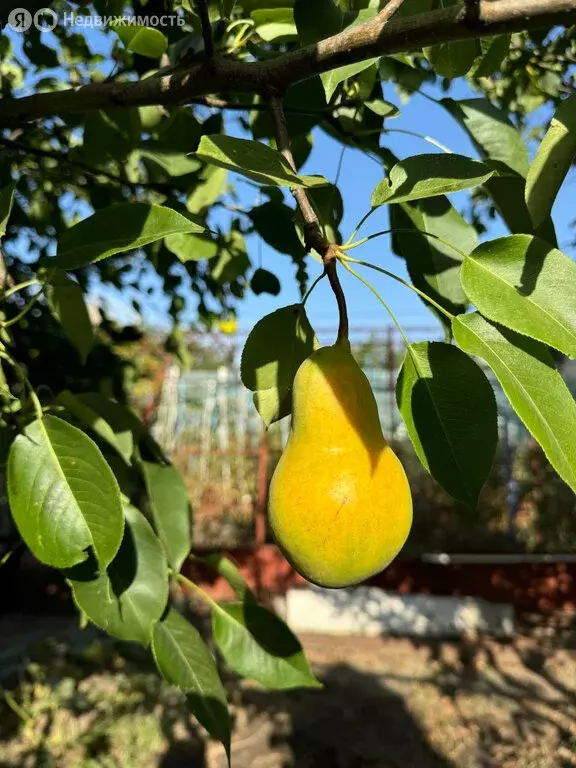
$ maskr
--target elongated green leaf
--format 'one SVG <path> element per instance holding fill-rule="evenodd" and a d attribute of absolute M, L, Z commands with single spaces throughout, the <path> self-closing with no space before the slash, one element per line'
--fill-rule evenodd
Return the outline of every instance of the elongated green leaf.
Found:
<path fill-rule="evenodd" d="M 15 189 L 15 182 L 0 190 L 0 239 L 5 235 L 9 218 L 11 213 Z"/>
<path fill-rule="evenodd" d="M 298 32 L 299 41 L 303 46 L 315 43 L 340 32 L 345 27 L 345 14 L 333 0 L 315 0 L 314 4 L 306 0 L 294 0 L 294 19 Z"/>
<path fill-rule="evenodd" d="M 471 301 L 487 318 L 545 343 L 576 359 L 576 263 L 563 253 L 541 239 L 527 235 L 514 235 L 482 243 L 465 260 L 461 275 L 463 288 Z"/>
<path fill-rule="evenodd" d="M 294 225 L 294 211 L 282 201 L 275 202 L 271 201 L 253 208 L 250 212 L 250 217 L 256 230 L 265 242 L 281 253 L 285 253 L 299 257 L 304 256 L 304 248 L 297 236 Z"/>
<path fill-rule="evenodd" d="M 424 154 L 410 157 L 399 162 L 391 168 L 388 177 L 379 183 L 372 193 L 372 206 L 376 207 L 385 203 L 411 201 L 446 194 L 475 186 L 483 183 L 495 173 L 482 163 L 461 155 L 453 154 Z"/>
<path fill-rule="evenodd" d="M 258 35 L 266 42 L 273 42 L 280 43 L 297 37 L 297 30 L 294 20 L 292 9 L 288 7 L 272 7 L 268 7 L 256 9 L 251 14 Z"/>
<path fill-rule="evenodd" d="M 136 249 L 175 233 L 196 233 L 204 231 L 205 227 L 176 211 L 159 205 L 133 202 L 119 203 L 99 210 L 64 233 L 60 239 L 56 257 L 50 260 L 50 265 L 56 265 L 65 269 L 73 269 L 90 264 L 115 254 Z"/>
<path fill-rule="evenodd" d="M 176 177 L 183 176 L 196 171 L 201 167 L 200 162 L 196 159 L 183 152 L 172 151 L 160 144 L 148 141 L 143 144 L 140 150 L 140 157 L 154 163 L 171 176 Z"/>
<path fill-rule="evenodd" d="M 366 70 L 378 61 L 378 57 L 356 62 L 352 64 L 337 68 L 321 74 L 321 78 L 324 88 L 327 101 L 331 98 L 340 84 L 346 80 Z"/>
<path fill-rule="evenodd" d="M 229 666 L 242 676 L 254 680 L 269 689 L 279 690 L 300 687 L 321 687 L 312 672 L 307 659 L 298 640 L 286 625 L 277 616 L 266 609 L 249 600 L 242 603 L 223 606 L 217 605 L 212 608 L 212 622 L 214 639 L 219 650 Z"/>
<path fill-rule="evenodd" d="M 157 29 L 141 25 L 134 25 L 124 26 L 116 24 L 111 27 L 116 33 L 128 51 L 133 52 L 146 57 L 156 59 L 161 57 L 167 50 L 168 42 L 165 35 Z"/>
<path fill-rule="evenodd" d="M 241 378 L 244 385 L 255 393 L 254 402 L 264 422 L 268 425 L 290 414 L 292 406 L 292 385 L 298 366 L 317 348 L 317 341 L 301 303 L 279 309 L 261 319 L 254 327 L 247 338 L 241 357 Z"/>
<path fill-rule="evenodd" d="M 396 387 L 397 402 L 414 448 L 421 462 L 443 488 L 455 498 L 474 507 L 492 466 L 498 439 L 496 402 L 492 387 L 480 367 L 467 355 L 455 346 L 437 342 L 422 342 L 413 345 L 407 350 Z"/>
<path fill-rule="evenodd" d="M 149 442 L 153 441 L 147 431 L 133 411 L 126 406 L 113 399 L 94 392 L 76 393 L 75 398 L 107 422 L 114 432 L 118 444 L 123 455 L 128 458 L 132 456 L 133 446 L 139 439 L 143 438 Z M 152 447 L 152 453 L 161 457 Z"/>
<path fill-rule="evenodd" d="M 112 635 L 126 641 L 134 641 L 149 645 L 152 625 L 163 615 L 168 599 L 168 567 L 163 547 L 150 525 L 140 511 L 129 505 L 124 505 L 125 523 L 124 536 L 119 550 L 110 565 L 93 579 L 93 574 L 82 574 L 83 566 L 79 566 L 69 575 L 76 604 L 94 624 Z"/>
<path fill-rule="evenodd" d="M 512 124 L 506 112 L 493 105 L 489 100 L 482 98 L 476 98 L 456 101 L 452 99 L 443 99 L 441 103 L 463 126 L 469 134 L 484 158 L 494 160 L 503 164 L 520 175 L 525 177 L 528 171 L 529 164 L 528 151 L 517 128 Z"/>
<path fill-rule="evenodd" d="M 79 353 L 82 361 L 85 362 L 94 342 L 94 331 L 84 299 L 81 287 L 65 273 L 58 270 L 51 276 L 50 281 L 46 288 L 46 294 L 49 308 L 52 314 L 62 326 L 67 335 Z"/>
<path fill-rule="evenodd" d="M 481 53 L 474 63 L 470 76 L 474 78 L 479 78 L 488 77 L 494 73 L 500 71 L 501 65 L 509 50 L 511 39 L 510 33 L 493 37 L 483 38 L 479 39 Z"/>
<path fill-rule="evenodd" d="M 486 99 L 473 99 L 458 101 L 444 98 L 441 102 L 467 132 L 483 159 L 490 160 L 508 168 L 518 176 L 493 176 L 485 182 L 484 187 L 493 199 L 495 206 L 512 233 L 532 233 L 534 228 L 524 197 L 525 189 L 525 178 L 529 165 L 527 149 L 517 129 L 513 126 L 505 112 L 499 109 Z M 555 246 L 556 238 L 552 221 L 549 217 L 535 233 Z"/>
<path fill-rule="evenodd" d="M 142 468 L 149 496 L 154 524 L 159 537 L 166 550 L 170 567 L 178 573 L 190 551 L 191 543 L 191 514 L 187 488 L 179 472 L 171 465 L 156 464 L 149 462 L 142 462 Z"/>
<path fill-rule="evenodd" d="M 444 195 L 416 202 L 390 206 L 391 228 L 396 229 L 393 239 L 393 247 L 396 253 L 405 259 L 410 277 L 414 284 L 451 313 L 463 312 L 468 302 L 460 281 L 460 271 L 463 255 L 468 253 L 475 247 L 477 240 L 476 230 L 458 212 Z"/>
<path fill-rule="evenodd" d="M 485 360 L 494 372 L 514 409 L 526 426 L 543 448 L 548 459 L 561 477 L 576 491 L 576 403 L 562 378 L 556 369 L 547 347 L 539 342 L 493 324 L 477 313 L 456 317 L 453 322 L 454 337 L 462 349 Z"/>
<path fill-rule="evenodd" d="M 555 199 L 576 154 L 576 93 L 559 105 L 546 134 L 529 169 L 526 185 L 526 203 L 535 227 L 540 226 L 550 214 Z"/>
<path fill-rule="evenodd" d="M 13 442 L 8 459 L 8 492 L 11 511 L 22 537 L 32 552 L 40 561 L 56 567 L 65 568 L 79 564 L 87 558 L 87 550 L 91 546 L 101 568 L 106 567 L 111 562 L 119 548 L 123 533 L 124 521 L 119 489 L 115 478 L 95 443 L 77 428 L 54 416 L 46 416 L 29 424 Z"/>
<path fill-rule="evenodd" d="M 185 234 L 180 233 L 171 235 L 165 238 L 165 246 L 182 262 L 207 260 L 216 256 L 218 252 L 218 243 L 207 234 L 203 235 Z"/>
<path fill-rule="evenodd" d="M 306 187 L 319 186 L 329 183 L 322 176 L 300 176 L 294 172 L 281 153 L 257 141 L 237 138 L 219 134 L 202 137 L 196 155 L 203 161 L 241 174 L 259 183 L 269 185 L 295 187 Z"/>
<path fill-rule="evenodd" d="M 215 662 L 197 630 L 179 614 L 171 609 L 166 617 L 155 625 L 152 638 L 152 648 L 156 664 L 164 678 L 170 683 L 180 688 L 187 696 L 187 702 L 190 709 L 209 734 L 223 744 L 228 755 L 230 750 L 230 724 L 225 691 L 220 680 Z"/>
<path fill-rule="evenodd" d="M 206 166 L 202 173 L 203 183 L 196 185 L 186 203 L 188 210 L 194 214 L 198 214 L 206 211 L 225 193 L 227 186 L 227 177 L 228 173 L 225 168 L 214 166 Z"/>
<path fill-rule="evenodd" d="M 122 436 L 118 436 L 107 421 L 84 401 L 67 390 L 63 390 L 56 399 L 56 402 L 62 405 L 71 414 L 87 427 L 95 434 L 107 443 L 129 464 L 132 452 L 132 437 L 131 433 L 127 433 L 127 439 L 123 439 Z"/>

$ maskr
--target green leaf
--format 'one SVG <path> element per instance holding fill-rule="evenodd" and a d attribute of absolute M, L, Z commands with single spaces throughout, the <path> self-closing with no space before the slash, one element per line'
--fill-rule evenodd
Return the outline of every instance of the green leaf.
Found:
<path fill-rule="evenodd" d="M 345 27 L 345 15 L 333 0 L 315 0 L 314 4 L 307 0 L 294 0 L 294 19 L 297 28 L 300 44 L 304 46 L 315 43 L 340 32 Z"/>
<path fill-rule="evenodd" d="M 309 191 L 308 195 L 316 212 L 325 235 L 329 242 L 342 243 L 341 233 L 340 235 L 339 227 L 343 217 L 343 201 L 339 188 L 332 184 L 329 184 L 324 187 L 319 187 Z M 303 232 L 303 221 L 300 210 L 297 209 L 295 216 L 301 230 Z"/>
<path fill-rule="evenodd" d="M 486 242 L 477 247 L 465 260 L 462 270 L 462 285 L 468 297 L 481 313 L 489 319 L 521 333 L 541 341 L 576 359 L 576 263 L 563 253 L 539 238 L 526 235 L 513 235 Z"/>
<path fill-rule="evenodd" d="M 485 360 L 495 374 L 514 409 L 526 426 L 542 447 L 548 459 L 561 477 L 576 491 L 576 402 L 556 369 L 550 353 L 545 345 L 507 329 L 494 325 L 477 313 L 454 317 L 453 330 L 456 341 L 462 349 Z"/>
<path fill-rule="evenodd" d="M 48 263 L 67 269 L 73 269 L 93 263 L 115 254 L 136 249 L 175 233 L 196 233 L 205 231 L 205 227 L 176 211 L 159 205 L 133 202 L 119 203 L 99 210 L 65 232 L 59 240 L 57 255 Z"/>
<path fill-rule="evenodd" d="M 206 211 L 225 193 L 227 186 L 227 170 L 216 166 L 207 166 L 204 170 L 202 175 L 203 181 L 196 186 L 188 197 L 186 204 L 188 210 L 195 214 L 200 214 Z"/>
<path fill-rule="evenodd" d="M 248 336 L 242 353 L 240 370 L 242 382 L 247 388 L 255 393 L 254 402 L 261 416 L 267 426 L 291 413 L 292 405 L 292 384 L 298 367 L 317 347 L 317 341 L 302 304 L 294 304 L 277 310 L 258 321 Z"/>
<path fill-rule="evenodd" d="M 549 128 L 537 152 L 528 172 L 525 195 L 528 209 L 535 227 L 540 226 L 550 215 L 554 201 L 576 154 L 576 94 L 574 94 L 558 106 Z"/>
<path fill-rule="evenodd" d="M 165 35 L 157 29 L 141 25 L 130 24 L 129 26 L 123 26 L 115 23 L 112 27 L 113 31 L 117 34 L 127 50 L 146 57 L 156 59 L 161 57 L 166 51 L 168 46 L 168 42 Z"/>
<path fill-rule="evenodd" d="M 207 260 L 215 257 L 218 252 L 218 243 L 207 234 L 199 235 L 178 233 L 167 236 L 164 241 L 167 248 L 182 262 Z"/>
<path fill-rule="evenodd" d="M 163 456 L 151 437 L 134 412 L 124 405 L 111 398 L 106 397 L 97 392 L 87 392 L 85 393 L 76 393 L 75 398 L 87 408 L 105 420 L 114 432 L 117 442 L 121 449 L 122 455 L 128 458 L 132 456 L 134 444 L 141 440 L 149 446 L 152 453 L 162 461 Z"/>
<path fill-rule="evenodd" d="M 280 7 L 274 8 L 268 7 L 254 10 L 251 15 L 255 25 L 255 30 L 262 39 L 266 42 L 285 42 L 297 36 L 297 32 L 292 9 L 287 7 Z"/>
<path fill-rule="evenodd" d="M 281 285 L 276 275 L 262 268 L 256 269 L 251 278 L 250 285 L 251 289 L 255 295 L 259 295 L 265 293 L 275 296 L 279 294 L 281 289 Z"/>
<path fill-rule="evenodd" d="M 300 242 L 295 230 L 294 211 L 283 202 L 270 201 L 252 209 L 249 214 L 255 229 L 265 242 L 279 252 L 300 257 L 304 255 L 304 248 Z"/>
<path fill-rule="evenodd" d="M 95 434 L 109 445 L 123 458 L 126 463 L 130 463 L 132 452 L 132 437 L 131 433 L 127 433 L 127 439 L 122 439 L 122 436 L 118 436 L 107 421 L 96 411 L 83 401 L 82 396 L 78 397 L 67 390 L 63 390 L 56 398 L 56 402 L 62 406 Z"/>
<path fill-rule="evenodd" d="M 257 682 L 269 689 L 280 690 L 301 687 L 317 688 L 321 687 L 311 670 L 307 659 L 298 640 L 286 625 L 274 614 L 249 600 L 242 603 L 224 605 L 214 604 L 212 610 L 212 623 L 214 640 L 221 654 L 229 666 L 240 675 Z"/>
<path fill-rule="evenodd" d="M 474 39 L 445 43 L 424 48 L 423 52 L 430 63 L 438 75 L 451 79 L 465 75 L 471 68 L 475 61 L 477 54 L 477 45 Z"/>
<path fill-rule="evenodd" d="M 327 184 L 327 180 L 320 176 L 299 176 L 292 169 L 281 153 L 257 141 L 237 138 L 219 134 L 208 136 L 202 136 L 196 155 L 203 161 L 237 172 L 259 183 L 268 185 L 296 187 L 309 187 Z"/>
<path fill-rule="evenodd" d="M 226 238 L 220 251 L 218 259 L 213 264 L 211 270 L 211 275 L 221 285 L 234 282 L 235 280 L 244 275 L 251 265 L 251 263 L 246 251 L 245 241 L 243 235 L 236 230 L 232 230 Z"/>
<path fill-rule="evenodd" d="M 528 151 L 517 128 L 512 124 L 506 112 L 500 109 L 483 97 L 456 101 L 451 99 L 443 99 L 440 103 L 461 123 L 468 133 L 484 158 L 496 161 L 522 176 L 526 176 L 529 165 Z"/>
<path fill-rule="evenodd" d="M 493 390 L 483 371 L 470 357 L 454 346 L 438 342 L 420 342 L 407 349 L 396 387 L 397 403 L 416 453 L 424 466 L 444 489 L 455 498 L 474 507 L 492 466 L 498 439 L 496 402 Z"/>
<path fill-rule="evenodd" d="M 474 63 L 473 69 L 470 73 L 470 77 L 477 78 L 482 78 L 491 76 L 494 72 L 499 72 L 503 61 L 506 57 L 510 47 L 511 37 L 510 33 L 497 36 L 479 39 L 481 54 Z"/>
<path fill-rule="evenodd" d="M 43 563 L 64 569 L 79 564 L 87 558 L 87 549 L 91 547 L 100 566 L 104 568 L 112 561 L 120 545 L 124 524 L 120 493 L 116 479 L 95 443 L 77 428 L 54 416 L 45 416 L 30 423 L 12 444 L 8 462 L 8 496 L 13 517 L 22 537 L 33 554 Z"/>
<path fill-rule="evenodd" d="M 168 563 L 175 572 L 179 572 L 184 561 L 188 557 L 191 546 L 191 514 L 187 488 L 179 472 L 171 465 L 165 465 L 142 461 L 141 465 L 149 498 L 155 528 L 168 556 Z"/>
<path fill-rule="evenodd" d="M 324 88 L 327 101 L 329 101 L 340 84 L 346 80 L 362 72 L 370 67 L 378 61 L 378 57 L 361 61 L 325 72 L 321 74 L 321 78 Z"/>
<path fill-rule="evenodd" d="M 63 272 L 58 270 L 50 277 L 50 281 L 46 288 L 46 295 L 49 308 L 52 314 L 61 325 L 78 352 L 84 364 L 94 342 L 94 331 L 84 299 L 82 290 L 78 283 Z"/>
<path fill-rule="evenodd" d="M 396 117 L 400 114 L 400 110 L 396 105 L 383 99 L 371 99 L 371 100 L 364 102 L 364 106 L 379 116 L 390 119 Z"/>
<path fill-rule="evenodd" d="M 485 99 L 473 99 L 457 102 L 450 99 L 444 99 L 440 102 L 465 129 L 482 157 L 508 168 L 519 176 L 494 176 L 486 181 L 485 188 L 492 198 L 497 209 L 512 233 L 533 233 L 532 221 L 524 199 L 525 187 L 525 178 L 529 165 L 527 150 L 518 131 L 509 120 L 508 115 Z M 556 241 L 554 229 L 551 219 L 547 219 L 536 233 L 554 245 Z"/>
<path fill-rule="evenodd" d="M 139 510 L 127 504 L 124 506 L 125 524 L 124 534 L 120 548 L 113 561 L 95 579 L 91 573 L 82 573 L 84 566 L 78 566 L 68 574 L 76 604 L 93 623 L 111 635 L 125 641 L 135 641 L 147 646 L 150 641 L 152 625 L 163 615 L 168 599 L 168 569 L 164 549 L 148 522 Z"/>
<path fill-rule="evenodd" d="M 199 170 L 200 164 L 198 160 L 184 152 L 174 151 L 164 147 L 156 142 L 152 142 L 148 141 L 143 144 L 140 150 L 140 154 L 141 158 L 152 161 L 170 176 L 175 177 L 186 175 Z"/>
<path fill-rule="evenodd" d="M 456 210 L 444 195 L 416 202 L 399 204 L 390 206 L 390 227 L 395 230 L 393 237 L 393 249 L 400 256 L 405 259 L 410 278 L 414 285 L 440 304 L 451 313 L 458 313 L 465 310 L 467 303 L 466 296 L 460 282 L 460 272 L 463 256 L 474 248 L 477 242 L 476 230 Z M 437 240 L 435 236 L 441 238 L 444 242 Z"/>
<path fill-rule="evenodd" d="M 166 617 L 155 625 L 152 638 L 152 650 L 157 667 L 168 682 L 180 688 L 186 695 L 189 708 L 208 733 L 223 744 L 228 755 L 230 751 L 230 724 L 225 691 L 220 680 L 215 662 L 197 630 L 176 611 L 170 610 Z"/>
<path fill-rule="evenodd" d="M 411 201 L 446 194 L 482 184 L 495 172 L 482 163 L 461 155 L 453 154 L 424 154 L 407 158 L 395 164 L 391 169 L 387 178 L 380 182 L 372 193 L 372 206 L 376 207 L 385 203 Z"/>
<path fill-rule="evenodd" d="M 0 240 L 6 233 L 9 218 L 11 213 L 16 185 L 15 181 L 0 191 Z"/>

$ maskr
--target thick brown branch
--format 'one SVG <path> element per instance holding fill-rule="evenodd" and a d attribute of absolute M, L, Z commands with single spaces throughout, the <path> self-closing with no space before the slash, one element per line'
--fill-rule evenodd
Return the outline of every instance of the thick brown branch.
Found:
<path fill-rule="evenodd" d="M 200 96 L 221 93 L 250 93 L 281 92 L 292 84 L 333 68 L 377 56 L 416 51 L 428 45 L 536 28 L 576 24 L 576 0 L 479 0 L 415 16 L 387 21 L 379 14 L 371 21 L 340 33 L 317 44 L 304 47 L 264 62 L 236 61 L 218 57 L 193 65 L 187 70 L 161 73 L 137 82 L 114 82 L 96 83 L 68 90 L 34 95 L 15 100 L 7 99 L 0 102 L 0 124 L 31 120 L 53 115 L 63 116 L 93 110 L 161 104 L 166 105 L 184 103 Z"/>

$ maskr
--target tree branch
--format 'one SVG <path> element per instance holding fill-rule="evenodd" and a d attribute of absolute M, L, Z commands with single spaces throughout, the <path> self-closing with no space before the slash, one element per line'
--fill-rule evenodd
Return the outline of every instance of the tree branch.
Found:
<path fill-rule="evenodd" d="M 204 47 L 205 57 L 210 60 L 214 54 L 214 46 L 212 36 L 212 29 L 209 15 L 208 0 L 196 0 L 195 4 L 200 20 Z"/>
<path fill-rule="evenodd" d="M 200 96 L 219 93 L 253 93 L 282 92 L 290 85 L 334 68 L 378 56 L 417 51 L 425 46 L 535 28 L 550 28 L 557 25 L 569 26 L 576 23 L 576 0 L 475 0 L 435 11 L 390 21 L 383 19 L 382 12 L 369 22 L 346 30 L 316 44 L 303 47 L 263 62 L 239 61 L 218 57 L 190 66 L 187 70 L 162 72 L 138 82 L 118 81 L 91 84 L 71 89 L 0 101 L 0 125 L 37 119 L 52 115 L 64 116 L 99 109 L 125 108 L 150 105 L 167 105 L 185 103 Z"/>
<path fill-rule="evenodd" d="M 292 188 L 291 190 L 302 216 L 304 223 L 304 238 L 306 250 L 314 249 L 321 255 L 324 265 L 324 269 L 336 298 L 339 314 L 338 341 L 348 340 L 349 327 L 346 301 L 337 272 L 337 261 L 336 256 L 337 246 L 326 239 L 317 215 L 304 188 Z M 274 93 L 269 99 L 269 106 L 275 124 L 277 148 L 295 172 L 297 171 L 292 151 L 281 97 Z"/>

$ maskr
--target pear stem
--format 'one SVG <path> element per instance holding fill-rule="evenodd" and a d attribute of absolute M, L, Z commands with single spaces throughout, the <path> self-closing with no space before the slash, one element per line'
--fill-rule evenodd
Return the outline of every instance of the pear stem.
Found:
<path fill-rule="evenodd" d="M 323 260 L 324 268 L 337 302 L 339 314 L 339 325 L 337 341 L 344 341 L 348 339 L 349 328 L 346 301 L 337 272 L 337 264 L 338 246 L 328 241 L 323 231 L 318 215 L 306 190 L 302 187 L 290 189 L 301 213 L 304 225 L 304 243 L 307 251 L 316 250 Z M 280 94 L 273 92 L 268 96 L 268 102 L 275 126 L 277 150 L 281 153 L 296 174 L 297 170 L 292 151 L 283 104 L 283 100 Z M 396 5 L 403 0 L 392 0 L 392 5 Z"/>
<path fill-rule="evenodd" d="M 333 258 L 325 263 L 325 271 L 337 301 L 339 316 L 339 325 L 338 329 L 337 342 L 347 341 L 349 333 L 349 326 L 346 299 L 341 285 L 337 271 L 337 260 Z"/>

